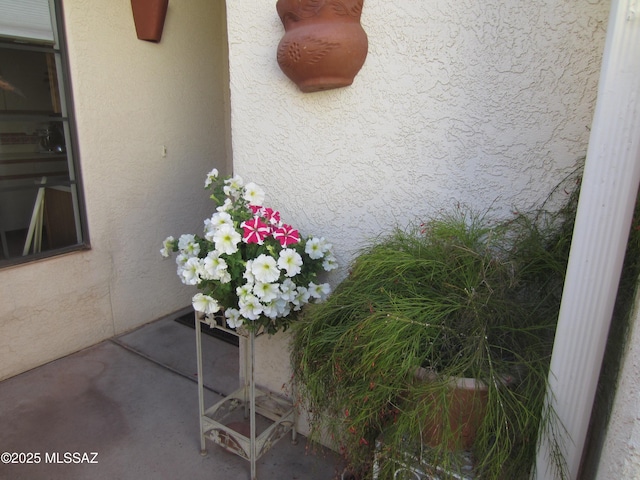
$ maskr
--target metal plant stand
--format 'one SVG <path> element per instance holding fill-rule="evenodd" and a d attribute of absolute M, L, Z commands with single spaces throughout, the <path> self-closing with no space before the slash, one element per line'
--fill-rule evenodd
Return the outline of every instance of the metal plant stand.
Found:
<path fill-rule="evenodd" d="M 296 443 L 296 412 L 293 404 L 267 391 L 256 388 L 254 377 L 255 358 L 254 353 L 256 332 L 239 332 L 226 328 L 222 322 L 215 323 L 214 327 L 238 336 L 245 346 L 245 366 L 244 385 L 209 408 L 205 408 L 204 399 L 201 330 L 204 317 L 196 311 L 196 335 L 201 454 L 207 455 L 206 442 L 207 438 L 228 451 L 236 454 L 250 462 L 251 480 L 256 480 L 256 460 L 269 450 L 275 443 L 290 431 L 292 432 L 292 442 Z M 240 413 L 245 419 L 249 418 L 249 437 L 230 427 L 231 420 Z M 256 429 L 256 413 L 267 419 L 272 423 L 258 435 Z"/>

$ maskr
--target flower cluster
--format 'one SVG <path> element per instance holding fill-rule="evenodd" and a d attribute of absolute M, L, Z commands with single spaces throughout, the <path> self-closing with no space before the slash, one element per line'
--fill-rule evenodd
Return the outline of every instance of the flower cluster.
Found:
<path fill-rule="evenodd" d="M 218 205 L 215 213 L 204 221 L 204 235 L 183 234 L 177 240 L 170 236 L 165 239 L 161 253 L 165 257 L 176 251 L 177 273 L 184 284 L 197 286 L 200 291 L 192 299 L 193 308 L 210 318 L 222 309 L 228 326 L 235 329 L 241 327 L 256 330 L 262 327 L 271 334 L 288 327 L 291 311 L 298 311 L 306 303 L 323 300 L 330 292 L 329 284 L 316 282 L 318 273 L 334 269 L 337 265 L 329 244 L 320 237 L 303 238 L 298 231 L 281 220 L 280 213 L 263 205 L 265 192 L 253 182 L 245 184 L 239 176 L 220 178 L 215 168 L 206 177 L 205 188 L 212 190 L 211 197 Z"/>

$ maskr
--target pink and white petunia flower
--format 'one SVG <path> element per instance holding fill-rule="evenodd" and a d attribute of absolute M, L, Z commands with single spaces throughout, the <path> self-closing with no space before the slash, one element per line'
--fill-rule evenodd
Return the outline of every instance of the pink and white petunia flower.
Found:
<path fill-rule="evenodd" d="M 255 243 L 261 245 L 266 237 L 270 234 L 270 227 L 259 217 L 254 217 L 253 219 L 242 222 L 241 226 L 243 229 L 243 241 L 248 244 Z"/>
<path fill-rule="evenodd" d="M 273 237 L 280 242 L 281 246 L 285 247 L 299 242 L 300 238 L 298 230 L 296 230 L 290 225 L 285 224 L 280 227 L 275 229 L 273 233 Z"/>
<path fill-rule="evenodd" d="M 276 211 L 269 207 L 264 207 L 263 210 L 262 216 L 263 216 L 268 220 L 271 225 L 279 225 L 280 223 L 280 212 Z"/>

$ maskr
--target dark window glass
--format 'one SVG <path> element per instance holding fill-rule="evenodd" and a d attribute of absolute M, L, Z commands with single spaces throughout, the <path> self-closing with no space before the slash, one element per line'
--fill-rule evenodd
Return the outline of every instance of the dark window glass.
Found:
<path fill-rule="evenodd" d="M 83 247 L 87 245 L 77 162 L 74 152 L 74 131 L 64 48 L 61 36 L 61 16 L 53 10 L 52 23 L 55 34 L 53 43 L 36 39 L 14 38 L 0 35 L 0 266 L 10 265 Z M 6 14 L 0 1 L 0 17 Z"/>

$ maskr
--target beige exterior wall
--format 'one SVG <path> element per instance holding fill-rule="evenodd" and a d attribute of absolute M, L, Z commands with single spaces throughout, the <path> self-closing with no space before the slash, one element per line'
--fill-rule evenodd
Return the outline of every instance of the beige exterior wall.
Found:
<path fill-rule="evenodd" d="M 162 241 L 167 235 L 199 230 L 211 205 L 203 189 L 204 175 L 215 166 L 224 171 L 230 162 L 227 137 L 228 91 L 224 2 L 207 0 L 171 1 L 160 44 L 137 40 L 129 0 L 64 0 L 64 9 L 80 150 L 80 159 L 92 249 L 85 251 L 0 270 L 0 380 L 78 350 L 189 305 L 192 292 L 180 284 L 174 263 L 159 256 Z M 161 156 L 162 146 L 166 146 L 166 157 Z"/>

